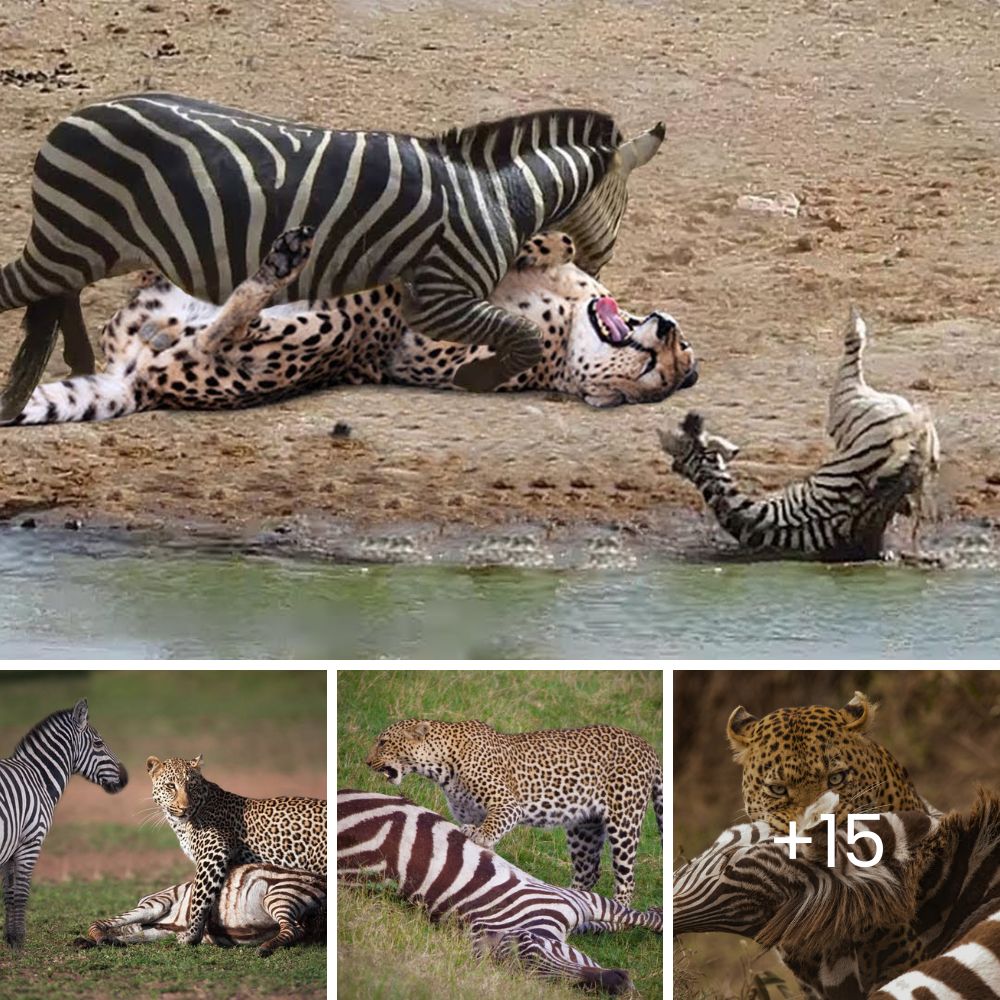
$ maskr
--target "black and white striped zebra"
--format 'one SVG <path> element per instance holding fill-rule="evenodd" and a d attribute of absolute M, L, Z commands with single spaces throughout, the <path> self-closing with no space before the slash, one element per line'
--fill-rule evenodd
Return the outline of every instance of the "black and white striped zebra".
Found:
<path fill-rule="evenodd" d="M 768 497 L 754 499 L 743 493 L 734 481 L 728 465 L 740 449 L 727 439 L 706 433 L 702 416 L 689 412 L 678 431 L 660 431 L 661 446 L 672 459 L 672 469 L 695 484 L 722 527 L 748 550 L 805 554 L 833 561 L 871 560 L 881 556 L 885 531 L 896 513 L 915 513 L 925 494 L 927 482 L 939 465 L 939 440 L 929 413 L 900 396 L 873 389 L 865 381 L 862 366 L 867 327 L 853 308 L 844 335 L 844 353 L 830 397 L 827 431 L 834 443 L 834 454 L 812 475 Z"/>
<path fill-rule="evenodd" d="M 252 864 L 236 866 L 228 872 L 217 903 L 210 912 L 205 929 L 205 941 L 223 946 L 258 945 L 258 953 L 265 957 L 298 941 L 325 941 L 326 876 L 304 871 L 280 868 L 272 865 Z M 123 945 L 149 942 L 172 937 L 187 931 L 194 879 L 142 897 L 133 909 L 114 917 L 98 920 L 91 924 L 85 937 L 74 942 L 81 947 L 112 944 Z"/>
<path fill-rule="evenodd" d="M 787 965 L 813 995 L 854 1000 L 911 972 L 942 977 L 958 998 L 1000 995 L 1000 970 L 981 949 L 998 941 L 993 925 L 1000 910 L 1000 798 L 982 792 L 971 812 L 952 812 L 940 818 L 920 812 L 882 814 L 877 821 L 856 824 L 880 835 L 885 853 L 873 868 L 860 868 L 842 861 L 846 832 L 838 829 L 837 868 L 825 868 L 825 844 L 811 845 L 809 856 L 790 861 L 787 844 L 774 844 L 768 824 L 758 822 L 730 828 L 708 849 L 677 872 L 674 878 L 674 934 L 718 930 L 752 937 L 765 946 L 778 946 Z M 977 961 L 981 993 L 962 992 Z M 850 848 L 859 856 L 870 859 L 872 846 L 866 840 Z M 933 963 L 950 952 L 949 961 Z"/>
<path fill-rule="evenodd" d="M 3 882 L 6 941 L 14 947 L 24 942 L 26 910 L 32 876 L 42 845 L 52 821 L 53 812 L 72 774 L 79 774 L 113 794 L 125 787 L 128 777 L 126 770 L 89 722 L 87 701 L 82 699 L 72 708 L 55 712 L 32 728 L 18 743 L 11 757 L 0 760 L 0 872 Z"/>
<path fill-rule="evenodd" d="M 355 790 L 338 791 L 338 880 L 357 883 L 373 877 L 397 882 L 400 896 L 420 905 L 434 923 L 450 915 L 470 926 L 476 954 L 502 959 L 514 958 L 530 972 L 599 987 L 616 994 L 631 988 L 626 970 L 604 968 L 566 942 L 570 933 L 610 931 L 639 926 L 662 931 L 662 914 L 659 910 L 637 911 L 592 892 L 551 886 L 512 865 L 497 854 L 468 840 L 454 824 L 405 798 Z"/>
<path fill-rule="evenodd" d="M 26 305 L 25 337 L 0 403 L 0 420 L 15 418 L 38 382 L 59 328 L 64 332 L 65 356 L 74 373 L 90 374 L 95 364 L 79 304 L 80 289 L 101 278 L 152 265 L 188 293 L 220 305 L 239 283 L 254 273 L 279 233 L 307 224 L 316 230 L 314 253 L 298 279 L 286 291 L 289 300 L 323 298 L 361 291 L 398 278 L 405 284 L 407 325 L 432 338 L 494 347 L 499 354 L 467 364 L 460 383 L 464 388 L 487 391 L 539 360 L 538 328 L 486 301 L 529 235 L 556 224 L 575 238 L 579 265 L 595 274 L 609 257 L 626 203 L 626 175 L 653 155 L 665 135 L 662 124 L 626 144 L 611 117 L 591 110 L 550 110 L 516 116 L 427 138 L 382 132 L 330 130 L 168 94 L 149 93 L 108 100 L 82 108 L 54 126 L 36 158 L 32 183 L 33 221 L 22 256 L 0 269 L 0 311 Z"/>

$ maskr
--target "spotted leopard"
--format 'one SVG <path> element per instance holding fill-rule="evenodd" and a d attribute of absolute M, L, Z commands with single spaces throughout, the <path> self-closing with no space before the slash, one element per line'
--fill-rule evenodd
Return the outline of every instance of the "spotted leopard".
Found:
<path fill-rule="evenodd" d="M 177 836 L 183 851 L 197 866 L 186 930 L 177 937 L 186 944 L 200 943 L 207 920 L 217 902 L 229 871 L 238 864 L 263 864 L 327 875 L 327 801 L 308 797 L 248 798 L 232 793 L 205 779 L 201 772 L 201 755 L 192 760 L 147 758 L 146 767 L 152 782 L 152 794 Z"/>
<path fill-rule="evenodd" d="M 481 721 L 450 723 L 415 719 L 395 723 L 382 732 L 365 762 L 398 787 L 406 774 L 421 774 L 442 787 L 454 817 L 466 835 L 477 844 L 490 849 L 514 826 L 565 827 L 574 873 L 571 888 L 589 890 L 598 882 L 601 851 L 606 838 L 610 844 L 615 883 L 615 900 L 628 905 L 634 892 L 634 868 L 642 822 L 651 796 L 658 825 L 662 834 L 662 767 L 649 743 L 625 729 L 603 725 L 512 734 L 500 733 Z"/>
<path fill-rule="evenodd" d="M 146 272 L 128 304 L 105 325 L 100 341 L 107 368 L 100 374 L 81 376 L 39 386 L 13 425 L 110 419 L 143 410 L 243 408 L 338 384 L 395 384 L 454 390 L 459 368 L 491 356 L 489 348 L 433 341 L 408 329 L 403 321 L 405 287 L 397 283 L 335 299 L 267 306 L 276 293 L 293 280 L 309 258 L 312 232 L 302 227 L 278 238 L 258 273 L 236 288 L 221 308 L 195 299 L 154 272 Z M 500 391 L 546 389 L 577 397 L 596 407 L 657 402 L 698 381 L 696 358 L 672 316 L 657 310 L 642 318 L 621 310 L 606 288 L 573 263 L 574 241 L 562 233 L 541 233 L 526 244 L 491 299 L 498 306 L 531 319 L 542 331 L 542 360 L 499 386 Z"/>
<path fill-rule="evenodd" d="M 751 821 L 766 821 L 775 832 L 787 833 L 792 819 L 799 823 L 806 808 L 829 789 L 839 794 L 838 823 L 849 814 L 911 811 L 936 812 L 917 792 L 905 768 L 885 748 L 866 735 L 878 707 L 859 691 L 849 703 L 840 710 L 818 706 L 779 709 L 758 720 L 741 705 L 732 712 L 727 723 L 727 736 L 736 761 L 743 766 L 742 788 L 746 811 Z"/>

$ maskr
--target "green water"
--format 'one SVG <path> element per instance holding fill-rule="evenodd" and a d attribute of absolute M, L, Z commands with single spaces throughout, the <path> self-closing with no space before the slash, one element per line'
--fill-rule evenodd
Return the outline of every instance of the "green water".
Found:
<path fill-rule="evenodd" d="M 631 569 L 547 570 L 396 565 L 344 565 L 110 543 L 74 532 L 0 531 L 0 658 L 271 658 L 632 658 L 995 657 L 1000 654 L 1000 575 L 994 570 L 927 571 L 880 565 L 837 568 L 789 563 L 723 565 L 650 562 Z"/>

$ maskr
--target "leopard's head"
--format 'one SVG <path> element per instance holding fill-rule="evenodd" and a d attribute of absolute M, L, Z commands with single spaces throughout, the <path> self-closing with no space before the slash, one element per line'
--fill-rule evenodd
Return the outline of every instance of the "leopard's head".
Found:
<path fill-rule="evenodd" d="M 167 816 L 185 820 L 195 814 L 208 793 L 207 784 L 201 772 L 202 755 L 198 755 L 194 760 L 171 758 L 161 760 L 154 756 L 147 757 L 146 768 L 152 782 L 152 797 Z"/>
<path fill-rule="evenodd" d="M 366 764 L 396 786 L 400 785 L 404 776 L 415 772 L 439 782 L 454 768 L 462 747 L 469 738 L 475 738 L 476 734 L 493 731 L 483 723 L 475 721 L 451 724 L 432 721 L 411 719 L 393 724 L 381 733 L 366 760 Z"/>

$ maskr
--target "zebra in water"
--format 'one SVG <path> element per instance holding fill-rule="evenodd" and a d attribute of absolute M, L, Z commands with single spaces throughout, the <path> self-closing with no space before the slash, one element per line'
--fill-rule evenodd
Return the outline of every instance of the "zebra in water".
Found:
<path fill-rule="evenodd" d="M 205 940 L 220 945 L 259 945 L 257 953 L 266 958 L 280 947 L 287 947 L 300 940 L 325 941 L 326 876 L 262 864 L 238 865 L 230 870 L 206 924 Z M 92 922 L 85 937 L 77 938 L 74 943 L 81 948 L 151 942 L 186 932 L 194 879 L 143 897 L 133 909 L 118 916 Z"/>
<path fill-rule="evenodd" d="M 72 774 L 79 774 L 111 793 L 117 793 L 127 785 L 128 776 L 125 768 L 89 722 L 87 700 L 81 699 L 73 708 L 57 711 L 33 727 L 18 743 L 11 758 L 0 759 L 0 872 L 3 882 L 6 941 L 16 948 L 24 943 L 26 911 L 32 875 L 44 840 L 51 824 L 53 812 Z"/>
<path fill-rule="evenodd" d="M 1000 799 L 982 791 L 971 812 L 937 816 L 916 812 L 882 814 L 877 822 L 857 822 L 857 828 L 873 831 L 883 840 L 884 854 L 873 868 L 859 868 L 840 859 L 846 846 L 844 830 L 837 830 L 837 868 L 825 868 L 825 843 L 811 844 L 809 856 L 790 861 L 787 844 L 775 844 L 766 823 L 747 824 L 727 829 L 710 848 L 680 869 L 674 876 L 674 933 L 721 931 L 752 937 L 766 947 L 778 946 L 784 961 L 812 995 L 847 1000 L 859 1000 L 884 983 L 886 989 L 911 971 L 940 978 L 957 997 L 970 999 L 1000 994 L 1000 968 L 986 961 L 975 968 L 983 947 L 993 948 L 999 939 L 993 926 L 1000 911 Z M 850 848 L 861 857 L 873 856 L 867 840 Z M 980 977 L 979 992 L 967 992 L 970 970 Z M 955 961 L 939 962 L 948 952 Z M 835 807 L 823 806 L 821 812 L 835 812 Z"/>
<path fill-rule="evenodd" d="M 743 494 L 734 482 L 727 464 L 739 453 L 739 447 L 724 438 L 706 433 L 701 415 L 688 412 L 678 431 L 660 431 L 661 446 L 672 459 L 672 468 L 697 486 L 722 527 L 749 550 L 813 555 L 831 561 L 854 561 L 880 558 L 886 529 L 896 513 L 918 513 L 925 502 L 927 484 L 939 466 L 940 452 L 938 437 L 929 413 L 900 396 L 873 389 L 865 381 L 861 360 L 866 341 L 866 325 L 853 308 L 844 335 L 844 353 L 830 398 L 827 431 L 835 446 L 835 454 L 805 481 L 791 484 L 773 496 L 755 500 Z"/>
<path fill-rule="evenodd" d="M 338 791 L 338 880 L 360 884 L 373 876 L 398 882 L 398 893 L 406 900 L 420 904 L 434 923 L 452 915 L 470 927 L 476 957 L 489 954 L 496 960 L 517 959 L 526 969 L 547 977 L 567 979 L 617 994 L 632 988 L 625 969 L 605 969 L 566 942 L 570 933 L 610 931 L 639 926 L 662 932 L 662 912 L 656 909 L 640 912 L 592 892 L 551 886 L 520 870 L 489 849 L 478 847 L 448 820 L 401 797 L 353 790 Z"/>
<path fill-rule="evenodd" d="M 609 258 L 627 201 L 627 174 L 653 157 L 665 134 L 662 123 L 626 144 L 612 118 L 592 110 L 547 110 L 453 130 L 432 139 L 384 132 L 330 130 L 168 94 L 153 93 L 115 98 L 82 108 L 54 126 L 36 158 L 32 184 L 33 220 L 22 255 L 0 269 L 0 312 L 25 305 L 25 337 L 0 400 L 0 420 L 16 418 L 40 378 L 60 327 L 64 333 L 65 359 L 75 374 L 92 374 L 94 359 L 79 304 L 80 289 L 101 278 L 152 265 L 188 293 L 220 305 L 238 284 L 254 273 L 279 233 L 304 225 L 316 228 L 315 253 L 286 293 L 290 301 L 350 294 L 400 278 L 404 286 L 406 322 L 430 338 L 494 347 L 497 355 L 470 362 L 461 372 L 461 387 L 486 392 L 540 360 L 540 331 L 530 322 L 487 301 L 529 235 L 556 224 L 576 240 L 578 264 L 595 275 Z"/>

